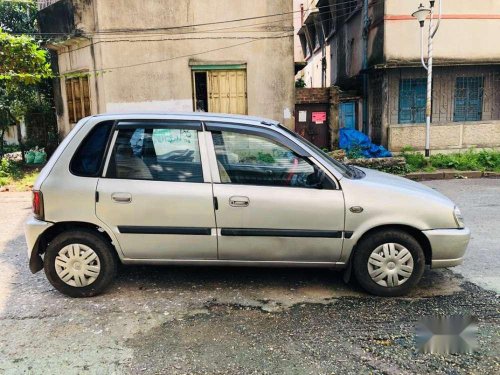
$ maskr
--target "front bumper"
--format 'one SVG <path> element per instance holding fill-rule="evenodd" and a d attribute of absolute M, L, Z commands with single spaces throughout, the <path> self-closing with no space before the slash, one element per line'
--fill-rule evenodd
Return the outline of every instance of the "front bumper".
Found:
<path fill-rule="evenodd" d="M 41 259 L 40 255 L 38 251 L 39 242 L 40 235 L 46 230 L 53 225 L 52 223 L 43 221 L 30 217 L 26 222 L 24 227 L 25 231 L 25 236 L 27 244 L 28 250 L 28 257 L 29 261 L 30 269 L 33 273 L 37 272 L 41 269 L 40 266 L 43 268 L 43 263 Z"/>
<path fill-rule="evenodd" d="M 439 229 L 423 231 L 430 243 L 432 251 L 432 255 L 431 268 L 438 268 L 453 267 L 462 264 L 464 255 L 471 236 L 470 230 L 467 227 L 462 229 Z"/>

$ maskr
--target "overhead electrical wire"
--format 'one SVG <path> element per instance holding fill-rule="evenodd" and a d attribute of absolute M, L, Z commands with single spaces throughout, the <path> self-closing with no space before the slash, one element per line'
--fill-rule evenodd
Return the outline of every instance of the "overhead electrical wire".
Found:
<path fill-rule="evenodd" d="M 112 34 L 122 33 L 156 31 L 164 31 L 207 26 L 230 23 L 247 21 L 259 19 L 276 17 L 289 15 L 291 14 L 312 11 L 327 8 L 331 9 L 332 5 L 319 6 L 321 7 L 310 8 L 302 10 L 285 12 L 259 16 L 247 17 L 237 19 L 217 21 L 207 22 L 206 23 L 190 24 L 176 26 L 144 29 L 145 28 L 138 29 L 128 28 L 130 29 L 103 30 L 90 33 L 86 33 L 87 35 Z M 353 3 L 352 0 L 345 1 L 335 4 L 335 11 L 340 10 L 350 9 Z M 27 35 L 50 35 L 55 36 L 57 35 L 70 36 L 73 34 L 65 33 L 24 33 Z M 337 5 L 350 5 L 346 7 L 337 7 Z M 204 32 L 203 29 L 197 32 Z"/>
<path fill-rule="evenodd" d="M 93 33 L 83 35 L 96 36 L 100 39 L 84 46 L 59 53 L 66 53 L 73 52 L 100 43 L 158 41 L 196 39 L 251 39 L 244 42 L 193 53 L 156 60 L 120 66 L 109 67 L 87 71 L 92 74 L 152 64 L 201 55 L 212 52 L 233 48 L 266 39 L 274 39 L 292 37 L 295 33 L 287 33 L 282 35 L 270 36 L 211 37 L 199 38 L 173 38 L 151 39 L 108 39 L 114 34 L 119 34 L 125 32 L 130 32 L 133 30 L 125 30 L 117 31 L 104 31 Z M 267 18 L 288 15 L 296 13 L 309 11 L 309 9 L 269 15 L 243 18 L 238 19 L 197 24 L 177 26 L 168 28 L 148 29 L 139 29 L 136 31 L 147 31 L 144 33 L 139 32 L 134 35 L 128 35 L 128 38 L 133 37 L 155 36 L 170 35 L 197 34 L 210 32 L 214 33 L 221 32 L 221 30 L 238 29 L 271 24 L 288 21 L 288 19 L 282 19 L 255 24 L 241 25 L 215 29 L 191 31 L 184 31 L 172 33 L 151 32 L 151 30 L 171 30 L 220 24 L 246 21 L 263 18 Z M 331 17 L 322 19 L 316 22 L 322 24 L 345 16 L 345 13 Z M 33 33 L 27 35 L 60 35 L 73 36 L 72 34 L 62 33 Z M 336 7 L 334 11 L 341 11 L 352 8 L 348 7 Z M 266 30 L 266 32 L 272 32 L 279 33 L 284 30 Z M 350 1 L 335 4 L 338 5 L 347 4 L 352 5 Z M 327 7 L 331 9 L 330 5 L 311 9 L 314 10 Z M 248 32 L 263 33 L 262 29 Z"/>
<path fill-rule="evenodd" d="M 71 53 L 88 47 L 92 45 L 95 45 L 103 43 L 130 42 L 158 42 L 165 41 L 188 40 L 194 40 L 209 39 L 213 40 L 218 39 L 251 39 L 255 40 L 268 38 L 265 36 L 245 36 L 223 37 L 220 36 L 216 37 L 211 36 L 209 37 L 200 37 L 184 38 L 174 37 L 175 35 L 194 34 L 206 33 L 208 31 L 198 31 L 196 32 L 184 32 L 176 34 L 166 34 L 172 36 L 171 38 L 165 37 L 158 39 L 130 39 L 130 38 L 150 36 L 152 37 L 166 35 L 161 33 L 147 34 L 141 34 L 129 36 L 124 36 L 120 38 L 116 39 L 106 39 L 101 36 L 97 38 L 89 38 L 90 43 L 83 46 L 58 52 L 60 54 Z M 343 16 L 339 15 L 337 16 L 327 18 L 317 22 L 321 24 L 337 19 Z M 256 24 L 251 25 L 235 26 L 229 28 L 232 29 L 242 27 L 246 27 L 255 26 Z M 286 21 L 284 20 L 279 20 L 259 24 L 259 25 Z M 283 32 L 283 30 L 274 30 L 271 32 L 278 33 Z M 222 29 L 212 29 L 211 32 L 215 32 Z M 260 33 L 263 31 L 252 31 L 256 33 Z M 229 29 L 227 28 L 223 28 L 222 30 Z M 289 35 L 293 36 L 294 34 Z"/>

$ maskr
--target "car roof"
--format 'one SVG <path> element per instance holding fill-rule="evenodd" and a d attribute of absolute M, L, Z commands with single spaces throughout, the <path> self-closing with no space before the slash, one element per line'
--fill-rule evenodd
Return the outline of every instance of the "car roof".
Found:
<path fill-rule="evenodd" d="M 144 119 L 161 119 L 184 120 L 213 121 L 231 122 L 236 121 L 247 124 L 260 125 L 277 125 L 280 123 L 274 120 L 261 117 L 244 115 L 215 113 L 199 112 L 136 112 L 138 113 L 130 112 L 126 112 L 124 113 L 105 113 L 92 116 L 91 117 L 110 120 L 121 119 L 137 120 Z"/>

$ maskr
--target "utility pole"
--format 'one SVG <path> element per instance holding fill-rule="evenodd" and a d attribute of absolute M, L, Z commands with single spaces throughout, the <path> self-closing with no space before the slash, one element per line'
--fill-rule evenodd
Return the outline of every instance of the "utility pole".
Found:
<path fill-rule="evenodd" d="M 363 119 L 362 126 L 363 132 L 368 135 L 369 131 L 368 112 L 368 102 L 369 98 L 368 93 L 368 71 L 367 73 L 368 65 L 368 41 L 370 25 L 370 20 L 368 14 L 368 10 L 369 0 L 363 0 L 363 9 L 362 13 L 363 23 L 363 30 L 362 34 L 363 40 L 363 58 L 362 62 L 363 78 L 363 100 L 362 115 Z"/>
<path fill-rule="evenodd" d="M 427 94 L 425 116 L 426 114 L 426 126 L 425 149 L 425 155 L 427 158 L 430 154 L 430 130 L 432 111 L 432 79 L 433 57 L 433 39 L 439 27 L 442 11 L 441 0 L 439 0 L 439 14 L 438 21 L 435 27 L 433 25 L 433 20 L 435 0 L 430 0 L 430 9 L 425 8 L 421 3 L 417 10 L 411 15 L 418 20 L 420 26 L 421 52 L 421 62 L 423 66 L 427 71 Z M 425 62 L 423 50 L 424 24 L 428 15 L 429 17 L 428 53 L 427 64 Z"/>

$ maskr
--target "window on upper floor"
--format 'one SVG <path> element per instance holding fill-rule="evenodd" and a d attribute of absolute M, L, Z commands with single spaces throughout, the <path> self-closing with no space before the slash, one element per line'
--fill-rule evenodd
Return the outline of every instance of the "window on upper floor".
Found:
<path fill-rule="evenodd" d="M 91 115 L 90 92 L 88 75 L 81 75 L 83 76 L 69 78 L 65 78 L 66 95 L 69 121 L 71 123 L 77 123 L 81 119 L 87 116 Z"/>
<path fill-rule="evenodd" d="M 325 42 L 326 36 L 326 34 L 321 21 L 320 14 L 316 14 L 318 15 L 314 18 L 314 26 L 316 30 L 316 33 L 318 41 L 318 46 L 323 46 Z"/>
<path fill-rule="evenodd" d="M 320 40 L 314 22 L 309 22 L 311 23 L 306 24 L 306 29 L 309 36 L 309 41 L 312 48 L 311 48 L 313 53 L 317 48 L 321 47 L 320 46 Z"/>
<path fill-rule="evenodd" d="M 299 33 L 299 38 L 301 45 L 304 58 L 308 58 L 311 53 L 310 46 L 308 42 L 307 38 L 304 32 L 302 31 L 300 32 Z"/>
<path fill-rule="evenodd" d="M 484 81 L 484 77 L 480 76 L 481 77 L 457 77 L 455 85 L 454 112 L 454 122 L 471 121 L 480 121 L 482 118 Z"/>
<path fill-rule="evenodd" d="M 399 100 L 398 123 L 402 124 L 419 123 L 425 122 L 426 92 L 426 78 L 418 78 L 416 79 L 401 79 L 399 87 Z"/>

